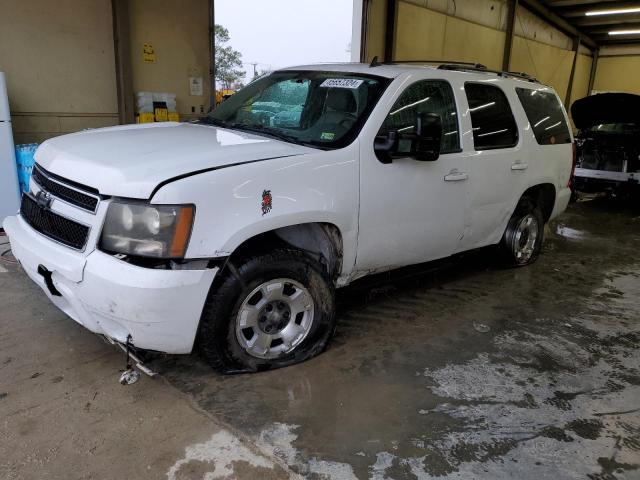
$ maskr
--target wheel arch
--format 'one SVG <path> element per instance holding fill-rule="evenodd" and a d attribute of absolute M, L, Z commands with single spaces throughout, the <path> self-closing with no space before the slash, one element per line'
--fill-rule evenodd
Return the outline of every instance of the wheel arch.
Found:
<path fill-rule="evenodd" d="M 532 186 L 525 190 L 518 201 L 518 203 L 525 197 L 530 198 L 539 206 L 542 212 L 545 224 L 550 219 L 556 200 L 556 187 L 551 183 L 542 183 Z"/>
<path fill-rule="evenodd" d="M 253 255 L 264 253 L 272 249 L 282 247 L 293 248 L 304 252 L 319 260 L 333 280 L 335 281 L 342 271 L 344 252 L 343 236 L 339 226 L 329 222 L 306 222 L 296 224 L 280 226 L 252 234 L 237 244 L 232 250 L 229 255 L 228 261 L 235 265 L 240 263 L 245 259 Z"/>

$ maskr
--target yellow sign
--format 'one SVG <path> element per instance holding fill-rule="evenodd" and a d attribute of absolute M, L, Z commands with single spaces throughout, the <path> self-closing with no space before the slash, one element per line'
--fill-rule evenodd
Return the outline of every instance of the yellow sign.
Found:
<path fill-rule="evenodd" d="M 155 117 L 154 113 L 140 113 L 137 117 L 137 123 L 150 123 L 155 122 Z"/>
<path fill-rule="evenodd" d="M 143 47 L 143 61 L 146 63 L 156 63 L 156 57 L 154 49 L 152 45 L 144 42 Z"/>
<path fill-rule="evenodd" d="M 157 122 L 161 122 L 168 121 L 168 112 L 166 108 L 156 108 L 154 109 L 155 115 L 155 121 Z"/>

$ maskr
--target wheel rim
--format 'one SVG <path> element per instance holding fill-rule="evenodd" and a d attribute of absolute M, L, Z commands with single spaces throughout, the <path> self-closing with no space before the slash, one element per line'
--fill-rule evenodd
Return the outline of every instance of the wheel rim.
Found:
<path fill-rule="evenodd" d="M 520 220 L 516 226 L 513 237 L 512 245 L 512 249 L 517 262 L 520 263 L 526 263 L 533 257 L 537 243 L 538 237 L 538 221 L 535 216 L 528 214 Z"/>
<path fill-rule="evenodd" d="M 284 278 L 278 278 L 260 284 L 246 296 L 239 309 L 236 318 L 236 337 L 242 348 L 251 356 L 264 359 L 272 359 L 293 351 L 307 336 L 313 323 L 314 311 L 314 303 L 310 293 L 302 284 L 293 280 Z"/>

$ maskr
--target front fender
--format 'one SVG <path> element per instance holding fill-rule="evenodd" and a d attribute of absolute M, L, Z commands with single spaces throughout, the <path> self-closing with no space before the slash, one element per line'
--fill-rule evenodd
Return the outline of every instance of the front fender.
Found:
<path fill-rule="evenodd" d="M 349 268 L 355 260 L 359 195 L 358 141 L 343 149 L 328 151 L 316 150 L 306 154 L 227 167 L 182 178 L 162 186 L 151 199 L 151 203 L 192 203 L 197 206 L 192 234 L 187 252 L 187 258 L 210 258 L 228 256 L 243 242 L 259 234 L 286 226 L 316 222 L 331 223 L 340 230 L 343 241 L 343 268 Z M 264 208 L 264 200 L 270 200 L 270 208 Z"/>

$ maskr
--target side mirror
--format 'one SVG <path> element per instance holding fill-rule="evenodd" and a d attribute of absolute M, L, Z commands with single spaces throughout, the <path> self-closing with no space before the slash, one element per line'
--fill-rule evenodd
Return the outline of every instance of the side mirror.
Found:
<path fill-rule="evenodd" d="M 420 161 L 434 161 L 439 158 L 442 135 L 442 127 L 441 118 L 438 114 L 419 112 L 416 116 L 413 132 L 409 133 L 393 130 L 389 131 L 386 135 L 379 135 L 375 138 L 374 145 L 374 150 L 378 159 L 382 163 L 387 164 L 392 163 L 394 158 L 403 158 L 410 157 Z"/>
<path fill-rule="evenodd" d="M 399 139 L 400 135 L 396 130 L 391 130 L 385 135 L 379 135 L 375 137 L 374 144 L 374 151 L 379 161 L 384 164 L 389 164 L 393 162 L 393 157 L 397 154 L 399 146 Z"/>
<path fill-rule="evenodd" d="M 442 139 L 442 123 L 440 115 L 431 113 L 420 112 L 416 116 L 415 138 L 413 139 L 411 151 L 411 156 L 417 160 L 422 161 L 436 161 L 439 157 Z"/>

